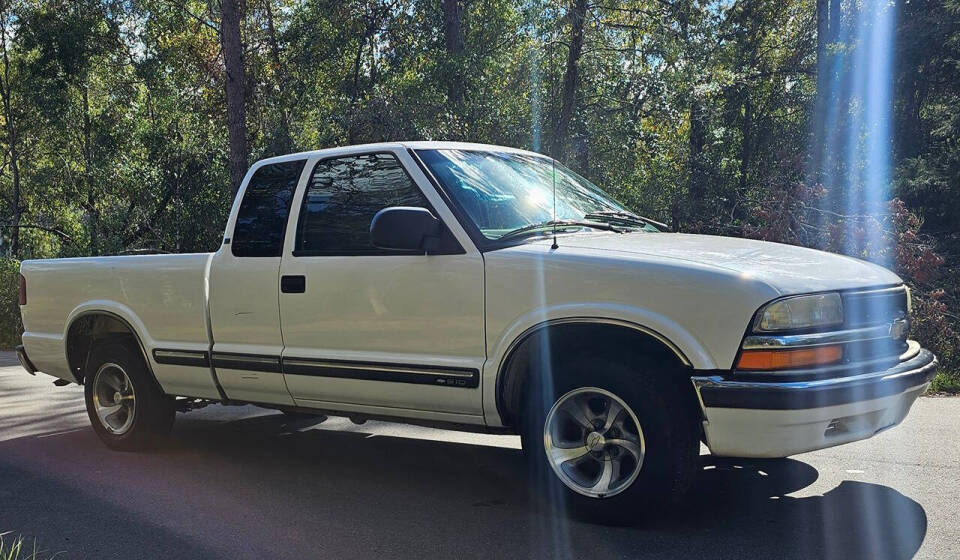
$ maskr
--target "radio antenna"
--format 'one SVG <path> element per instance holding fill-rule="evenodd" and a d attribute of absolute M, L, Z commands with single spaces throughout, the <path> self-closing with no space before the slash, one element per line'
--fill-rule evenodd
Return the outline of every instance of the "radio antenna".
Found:
<path fill-rule="evenodd" d="M 557 236 L 556 204 L 556 168 L 555 166 L 556 162 L 555 158 L 551 158 L 552 172 L 553 201 L 553 243 L 550 250 L 554 250 L 558 249 Z"/>

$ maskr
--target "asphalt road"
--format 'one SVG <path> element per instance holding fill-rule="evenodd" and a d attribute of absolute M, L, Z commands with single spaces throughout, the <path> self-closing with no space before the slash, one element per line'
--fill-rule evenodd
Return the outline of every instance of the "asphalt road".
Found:
<path fill-rule="evenodd" d="M 921 398 L 904 424 L 869 440 L 772 463 L 725 463 L 702 455 L 703 468 L 695 490 L 696 508 L 684 520 L 654 520 L 633 528 L 595 525 L 533 508 L 525 490 L 518 437 L 468 434 L 374 422 L 358 426 L 337 417 L 317 425 L 289 425 L 281 414 L 252 407 L 210 407 L 178 417 L 172 440 L 160 450 L 138 454 L 110 452 L 98 442 L 84 415 L 82 393 L 76 386 L 55 388 L 47 376 L 28 377 L 9 353 L 0 353 L 0 533 L 36 538 L 45 557 L 70 558 L 708 558 L 919 558 L 960 559 L 960 398 Z"/>

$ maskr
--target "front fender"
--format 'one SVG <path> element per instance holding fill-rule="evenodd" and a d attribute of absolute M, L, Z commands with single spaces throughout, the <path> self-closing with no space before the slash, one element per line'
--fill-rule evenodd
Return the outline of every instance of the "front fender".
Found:
<path fill-rule="evenodd" d="M 695 336 L 676 322 L 660 314 L 636 307 L 604 303 L 578 303 L 552 306 L 522 315 L 496 336 L 483 371 L 484 409 L 488 425 L 495 427 L 503 426 L 497 407 L 497 395 L 499 377 L 510 354 L 529 334 L 547 326 L 576 323 L 594 323 L 613 324 L 636 330 L 657 339 L 673 351 L 681 362 L 694 369 L 717 370 L 717 362 L 703 343 Z"/>

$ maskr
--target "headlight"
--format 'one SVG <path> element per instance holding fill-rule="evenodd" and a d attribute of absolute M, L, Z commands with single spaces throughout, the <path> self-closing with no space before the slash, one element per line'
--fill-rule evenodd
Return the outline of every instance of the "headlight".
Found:
<path fill-rule="evenodd" d="M 766 332 L 785 331 L 842 325 L 843 321 L 843 305 L 839 293 L 818 294 L 787 297 L 767 304 L 759 313 L 754 325 L 754 332 Z"/>

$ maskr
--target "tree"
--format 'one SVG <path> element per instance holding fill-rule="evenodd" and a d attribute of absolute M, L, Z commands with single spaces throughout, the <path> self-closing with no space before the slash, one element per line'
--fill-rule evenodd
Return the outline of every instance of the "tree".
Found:
<path fill-rule="evenodd" d="M 464 39 L 462 27 L 461 8 L 461 0 L 442 0 L 444 38 L 448 58 L 447 63 L 453 70 L 448 79 L 447 95 L 449 103 L 455 106 L 459 104 L 463 94 L 463 82 L 459 72 L 460 60 L 464 50 Z"/>
<path fill-rule="evenodd" d="M 10 240 L 9 254 L 15 259 L 20 257 L 20 237 L 21 219 L 24 212 L 20 169 L 19 115 L 15 113 L 12 98 L 14 84 L 12 80 L 10 58 L 8 50 L 9 38 L 9 32 L 14 20 L 7 0 L 0 0 L 0 50 L 2 50 L 2 75 L 0 75 L 0 99 L 2 106 L 8 160 L 12 181 L 12 190 L 9 203 L 9 207 L 11 219 L 8 225 Z"/>
<path fill-rule="evenodd" d="M 246 76 L 244 58 L 244 46 L 241 35 L 241 24 L 245 6 L 244 0 L 222 0 L 222 15 L 220 33 L 225 71 L 226 116 L 229 135 L 229 154 L 231 191 L 234 196 L 239 189 L 249 164 L 249 149 L 247 137 L 246 112 Z"/>
<path fill-rule="evenodd" d="M 557 159 L 563 161 L 566 157 L 570 124 L 575 111 L 580 80 L 580 60 L 583 52 L 584 38 L 584 32 L 587 18 L 588 0 L 571 0 L 567 15 L 570 22 L 570 27 L 568 40 L 569 44 L 564 74 L 561 88 L 560 109 L 554 133 L 552 155 Z"/>

